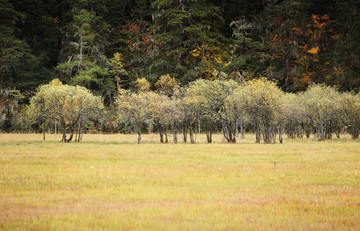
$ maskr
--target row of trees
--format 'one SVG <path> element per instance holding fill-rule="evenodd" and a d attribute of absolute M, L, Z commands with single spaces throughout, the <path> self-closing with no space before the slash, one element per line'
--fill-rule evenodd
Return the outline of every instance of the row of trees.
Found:
<path fill-rule="evenodd" d="M 138 81 L 139 85 L 136 91 L 132 91 L 120 89 L 116 101 L 115 122 L 138 133 L 138 143 L 141 143 L 141 133 L 147 129 L 151 132 L 154 128 L 159 134 L 161 143 L 168 143 L 168 133 L 172 133 L 174 143 L 178 143 L 178 134 L 182 134 L 183 142 L 188 142 L 188 135 L 191 143 L 195 143 L 194 134 L 201 131 L 206 134 L 208 143 L 212 143 L 212 133 L 221 131 L 228 143 L 235 143 L 239 136 L 243 137 L 246 130 L 256 132 L 256 142 L 274 143 L 277 136 L 282 144 L 282 134 L 286 133 L 289 138 L 309 137 L 312 132 L 318 140 L 331 139 L 334 133 L 339 138 L 341 133 L 346 132 L 350 133 L 353 139 L 359 138 L 360 129 L 360 95 L 351 93 L 340 93 L 333 88 L 323 85 L 313 85 L 304 92 L 296 94 L 283 92 L 274 83 L 264 79 L 248 81 L 240 84 L 232 80 L 199 80 L 192 82 L 187 88 L 181 88 L 175 79 L 165 74 L 157 83 L 159 89 L 155 92 L 150 90 L 145 81 Z M 49 84 L 40 87 L 36 95 L 31 100 L 28 116 L 33 118 L 33 122 L 43 124 L 47 121 L 56 121 L 63 129 L 63 141 L 71 141 L 74 131 L 79 135 L 75 140 L 80 141 L 81 127 L 87 120 L 104 121 L 107 113 L 102 108 L 100 98 L 92 95 L 85 87 L 62 85 L 60 81 L 54 80 Z M 66 130 L 71 132 L 70 138 L 66 140 Z"/>
<path fill-rule="evenodd" d="M 212 80 L 225 78 L 240 81 L 255 79 L 265 76 L 286 93 L 303 91 L 313 83 L 324 83 L 330 86 L 334 86 L 342 92 L 351 91 L 360 92 L 359 69 L 360 65 L 358 40 L 360 40 L 359 25 L 360 19 L 358 14 L 360 6 L 357 0 L 317 0 L 311 1 L 289 0 L 269 0 L 265 1 L 241 0 L 80 0 L 44 0 L 40 1 L 28 0 L 0 0 L 0 111 L 2 118 L 0 128 L 7 131 L 13 129 L 15 124 L 11 122 L 19 117 L 18 113 L 29 103 L 37 88 L 55 78 L 59 79 L 65 84 L 84 87 L 101 97 L 111 116 L 118 88 L 134 90 L 141 81 L 154 90 L 158 88 L 155 84 L 164 73 L 168 73 L 184 86 L 198 79 Z"/>

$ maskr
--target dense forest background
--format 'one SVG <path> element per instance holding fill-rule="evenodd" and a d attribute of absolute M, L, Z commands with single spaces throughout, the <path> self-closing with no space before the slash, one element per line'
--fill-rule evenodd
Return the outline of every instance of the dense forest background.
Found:
<path fill-rule="evenodd" d="M 360 0 L 314 0 L 310 1 L 292 0 L 265 0 L 261 1 L 245 0 L 18 0 L 0 0 L 0 89 L 2 109 L 27 104 L 39 86 L 57 78 L 65 84 L 79 85 L 87 88 L 96 95 L 101 96 L 105 105 L 112 106 L 119 88 L 133 89 L 141 78 L 147 79 L 153 91 L 157 88 L 156 83 L 162 75 L 168 74 L 184 86 L 197 79 L 230 79 L 241 81 L 263 77 L 274 82 L 285 92 L 297 92 L 305 90 L 312 83 L 324 83 L 343 91 L 360 92 L 360 61 L 359 57 L 360 25 Z"/>

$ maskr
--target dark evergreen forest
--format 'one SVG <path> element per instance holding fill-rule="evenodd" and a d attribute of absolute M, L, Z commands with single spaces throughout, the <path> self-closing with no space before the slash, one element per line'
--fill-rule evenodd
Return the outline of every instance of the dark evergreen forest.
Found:
<path fill-rule="evenodd" d="M 306 90 L 312 83 L 323 83 L 336 88 L 342 92 L 351 91 L 360 92 L 360 45 L 360 0 L 262 0 L 93 0 L 0 0 L 0 109 L 7 110 L 27 104 L 39 86 L 57 78 L 65 84 L 84 86 L 97 96 L 101 96 L 106 106 L 112 106 L 119 88 L 134 90 L 137 80 L 145 78 L 150 84 L 151 89 L 156 90 L 156 83 L 162 75 L 168 74 L 175 79 L 183 86 L 198 79 L 232 79 L 239 82 L 262 77 L 274 82 L 283 92 L 298 92 Z"/>

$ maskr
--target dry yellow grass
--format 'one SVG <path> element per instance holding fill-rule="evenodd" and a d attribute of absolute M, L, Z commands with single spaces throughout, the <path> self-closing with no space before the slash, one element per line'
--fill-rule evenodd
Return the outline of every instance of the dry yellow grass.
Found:
<path fill-rule="evenodd" d="M 254 137 L 249 135 L 237 144 L 223 144 L 221 135 L 215 135 L 215 144 L 206 144 L 204 135 L 198 136 L 197 141 L 201 144 L 158 144 L 158 135 L 143 135 L 143 144 L 136 145 L 136 135 L 84 135 L 83 143 L 59 143 L 60 136 L 47 134 L 47 141 L 42 142 L 42 135 L 0 134 L 0 229 L 7 230 L 360 230 L 360 143 L 347 138 L 322 142 L 311 140 L 285 140 L 285 144 L 254 144 Z"/>

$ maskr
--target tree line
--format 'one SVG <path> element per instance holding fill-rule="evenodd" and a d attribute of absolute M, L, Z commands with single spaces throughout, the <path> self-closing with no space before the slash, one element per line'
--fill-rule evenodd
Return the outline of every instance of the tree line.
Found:
<path fill-rule="evenodd" d="M 313 84 L 325 84 L 335 88 L 342 92 L 360 92 L 359 66 L 359 10 L 360 6 L 357 0 L 318 0 L 312 1 L 290 0 L 268 0 L 264 1 L 242 0 L 45 0 L 38 1 L 27 0 L 0 0 L 0 128 L 5 131 L 18 130 L 14 122 L 27 106 L 39 87 L 57 78 L 65 85 L 86 87 L 93 95 L 100 96 L 110 119 L 114 112 L 119 88 L 134 92 L 141 83 L 152 90 L 158 89 L 157 83 L 166 72 L 183 87 L 199 79 L 210 80 L 226 79 L 241 82 L 264 77 L 273 82 L 285 93 L 295 93 L 304 91 Z"/>
<path fill-rule="evenodd" d="M 62 141 L 67 142 L 72 141 L 75 132 L 75 141 L 81 141 L 83 125 L 91 123 L 100 131 L 104 127 L 118 128 L 125 132 L 134 132 L 138 134 L 138 143 L 141 143 L 141 133 L 146 132 L 150 133 L 155 131 L 159 134 L 161 143 L 169 143 L 168 134 L 172 134 L 173 142 L 178 144 L 179 140 L 178 134 L 181 134 L 183 142 L 195 143 L 194 134 L 200 132 L 206 135 L 208 144 L 212 142 L 212 133 L 221 132 L 228 143 L 234 143 L 245 136 L 245 131 L 255 132 L 256 136 L 255 143 L 268 143 L 283 142 L 283 134 L 290 138 L 309 138 L 312 133 L 317 140 L 331 139 L 334 134 L 339 138 L 341 134 L 349 133 L 353 139 L 358 139 L 360 132 L 360 95 L 352 93 L 340 93 L 335 88 L 323 85 L 311 85 L 306 91 L 299 93 L 285 93 L 274 83 L 262 78 L 244 82 L 220 79 L 214 80 L 197 80 L 191 83 L 186 87 L 180 87 L 179 83 L 169 75 L 163 75 L 156 84 L 159 88 L 155 91 L 150 90 L 150 84 L 144 79 L 138 82 L 136 90 L 132 91 L 120 88 L 115 103 L 114 111 L 110 112 L 103 106 L 100 97 L 94 95 L 86 88 L 79 86 L 64 85 L 57 79 L 46 85 L 39 87 L 35 96 L 31 98 L 30 105 L 23 113 L 24 121 L 19 121 L 22 127 L 28 127 L 32 124 L 43 125 L 43 131 L 45 137 L 46 125 L 57 124 L 62 132 Z M 67 132 L 71 136 L 66 138 Z M 107 121 L 106 126 L 102 121 Z"/>
<path fill-rule="evenodd" d="M 16 89 L 24 93 L 26 103 L 37 87 L 57 77 L 64 83 L 83 86 L 104 97 L 109 105 L 117 93 L 116 83 L 121 84 L 123 88 L 131 88 L 139 78 L 145 78 L 153 85 L 163 73 L 168 73 L 183 85 L 200 78 L 211 79 L 226 75 L 233 79 L 241 78 L 245 80 L 265 76 L 286 92 L 295 92 L 305 90 L 310 83 L 325 83 L 336 87 L 341 91 L 359 90 L 359 29 L 360 17 L 358 13 L 360 6 L 357 0 L 306 1 L 294 0 L 271 0 L 263 1 L 241 0 L 76 0 L 44 0 L 40 1 L 26 0 L 1 0 L 0 33 L 0 84 L 3 89 Z M 121 74 L 121 81 L 117 82 L 114 74 L 108 70 L 114 65 L 108 62 L 118 53 L 127 72 Z"/>

